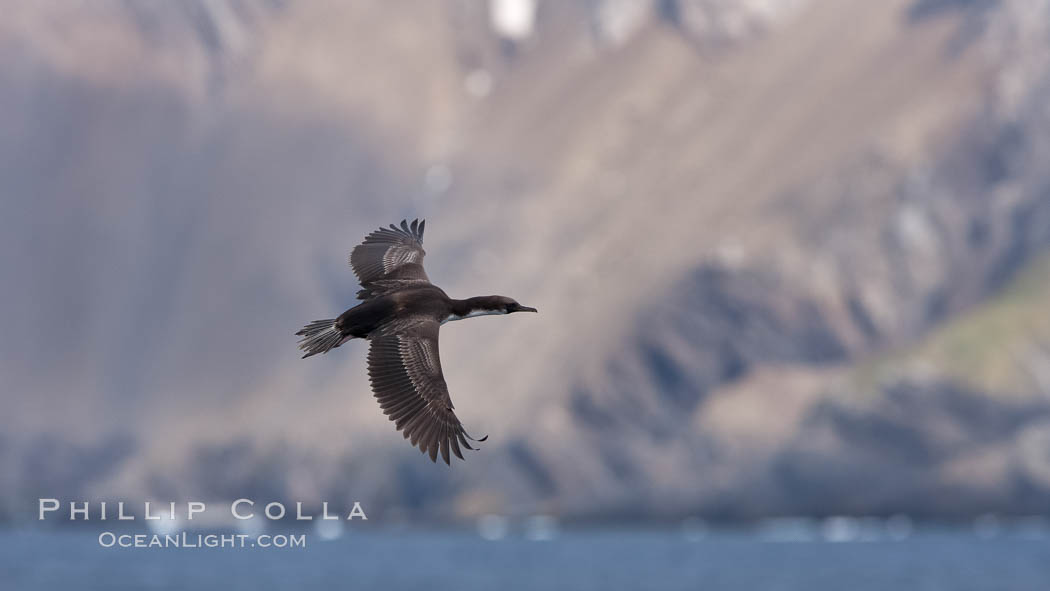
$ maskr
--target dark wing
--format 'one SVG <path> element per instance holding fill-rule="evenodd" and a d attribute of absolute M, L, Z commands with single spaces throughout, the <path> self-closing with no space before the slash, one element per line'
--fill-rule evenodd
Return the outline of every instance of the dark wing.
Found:
<path fill-rule="evenodd" d="M 485 441 L 485 437 L 476 440 L 469 436 L 456 416 L 441 369 L 438 351 L 439 324 L 433 320 L 399 332 L 372 337 L 368 359 L 368 371 L 373 391 L 384 413 L 394 421 L 398 430 L 403 432 L 404 437 L 435 461 L 439 452 L 446 463 L 450 463 L 450 451 L 463 460 L 461 446 L 474 450 L 468 441 Z"/>
<path fill-rule="evenodd" d="M 357 294 L 358 298 L 364 300 L 397 290 L 413 284 L 430 283 L 422 265 L 425 252 L 422 247 L 422 240 L 425 221 L 415 220 L 410 225 L 404 219 L 398 227 L 392 224 L 387 228 L 381 228 L 369 234 L 362 243 L 354 248 L 350 255 L 349 262 L 363 288 Z"/>

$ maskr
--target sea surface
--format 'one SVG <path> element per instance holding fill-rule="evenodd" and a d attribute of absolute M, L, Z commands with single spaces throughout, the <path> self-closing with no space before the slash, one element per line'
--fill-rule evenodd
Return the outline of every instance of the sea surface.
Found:
<path fill-rule="evenodd" d="M 370 589 L 515 591 L 528 589 L 573 590 L 618 590 L 937 591 L 1045 591 L 1050 589 L 1050 538 L 1043 536 L 980 536 L 967 529 L 919 532 L 904 539 L 835 542 L 824 539 L 774 538 L 739 532 L 705 532 L 601 529 L 596 530 L 549 532 L 538 540 L 511 534 L 492 541 L 475 531 L 349 531 L 327 542 L 315 532 L 306 531 L 306 548 L 125 548 L 100 546 L 97 531 L 0 530 L 0 590 L 167 590 Z"/>

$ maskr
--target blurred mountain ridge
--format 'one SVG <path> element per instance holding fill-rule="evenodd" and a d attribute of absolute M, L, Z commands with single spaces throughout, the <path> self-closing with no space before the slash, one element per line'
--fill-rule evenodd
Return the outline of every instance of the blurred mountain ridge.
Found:
<path fill-rule="evenodd" d="M 0 123 L 0 167 L 10 187 L 1 207 L 6 297 L 4 371 L 9 406 L 0 441 L 0 514 L 20 520 L 25 499 L 37 496 L 187 498 L 361 499 L 373 514 L 443 519 L 487 513 L 554 513 L 577 517 L 670 517 L 692 514 L 741 519 L 793 513 L 902 513 L 950 519 L 992 511 L 1037 513 L 1050 496 L 1046 294 L 1050 217 L 1047 102 L 1050 92 L 1046 2 L 538 2 L 526 36 L 510 38 L 492 25 L 495 3 L 415 2 L 343 4 L 234 1 L 21 5 L 0 29 Z M 456 298 L 492 290 L 541 308 L 539 318 L 456 324 L 442 332 L 443 366 L 463 421 L 492 442 L 450 471 L 423 461 L 390 429 L 367 390 L 359 345 L 298 364 L 291 333 L 303 323 L 350 306 L 355 289 L 344 255 L 373 226 L 416 215 L 428 218 L 428 274 Z"/>

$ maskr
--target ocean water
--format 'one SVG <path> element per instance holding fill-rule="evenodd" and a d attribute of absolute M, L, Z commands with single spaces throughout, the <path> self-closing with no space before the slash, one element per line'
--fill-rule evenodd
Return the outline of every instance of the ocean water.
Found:
<path fill-rule="evenodd" d="M 622 590 L 919 591 L 1047 591 L 1050 587 L 1050 538 L 997 537 L 987 540 L 967 530 L 919 533 L 903 540 L 836 543 L 820 540 L 773 541 L 745 533 L 710 533 L 700 538 L 683 536 L 679 531 L 617 530 L 562 532 L 543 542 L 512 536 L 490 542 L 472 531 L 353 531 L 328 542 L 307 531 L 306 548 L 104 548 L 98 544 L 98 531 L 10 531 L 0 531 L 0 590 L 240 590 L 296 589 L 517 590 Z"/>

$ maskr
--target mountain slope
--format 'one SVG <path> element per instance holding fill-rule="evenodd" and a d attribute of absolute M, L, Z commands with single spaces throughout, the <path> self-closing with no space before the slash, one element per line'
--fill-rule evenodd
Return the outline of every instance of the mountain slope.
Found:
<path fill-rule="evenodd" d="M 1010 506 L 1019 493 L 994 473 L 945 511 L 919 502 L 931 489 L 970 485 L 959 475 L 984 446 L 1039 446 L 1039 435 L 1021 436 L 1042 414 L 1040 381 L 1016 381 L 995 349 L 981 348 L 963 372 L 953 345 L 927 346 L 955 329 L 1050 245 L 1045 191 L 1047 43 L 1020 3 L 835 2 L 812 0 L 729 39 L 651 6 L 613 36 L 593 24 L 611 3 L 542 3 L 530 38 L 510 39 L 491 29 L 484 9 L 453 2 L 358 3 L 331 8 L 309 3 L 229 2 L 138 9 L 116 1 L 90 13 L 58 3 L 21 7 L 0 29 L 0 125 L 0 164 L 16 198 L 3 200 L 0 272 L 17 289 L 4 294 L 6 333 L 21 336 L 2 345 L 8 404 L 0 450 L 7 507 L 32 494 L 223 498 L 251 494 L 305 500 L 360 498 L 377 515 L 463 516 L 484 512 L 673 515 L 696 511 L 739 517 L 794 511 L 913 511 L 952 515 Z M 428 273 L 454 297 L 502 292 L 541 309 L 538 317 L 461 322 L 442 331 L 442 363 L 462 420 L 474 431 L 493 435 L 485 450 L 447 472 L 424 462 L 394 434 L 367 391 L 362 347 L 352 344 L 324 358 L 298 361 L 291 333 L 305 322 L 346 308 L 356 291 L 344 255 L 374 225 L 416 215 L 428 218 Z M 826 466 L 854 465 L 914 484 L 866 497 Z M 938 451 L 947 439 L 925 439 L 924 420 L 906 420 L 910 409 L 953 432 L 975 429 L 971 455 Z M 929 380 L 895 359 L 922 361 L 946 371 Z M 1031 479 L 1022 487 L 1030 503 L 1046 497 L 1048 488 Z M 1040 473 L 1039 454 L 1025 452 L 1026 471 Z M 864 376 L 886 371 L 899 377 L 872 385 Z M 899 434 L 915 446 L 892 447 Z"/>

